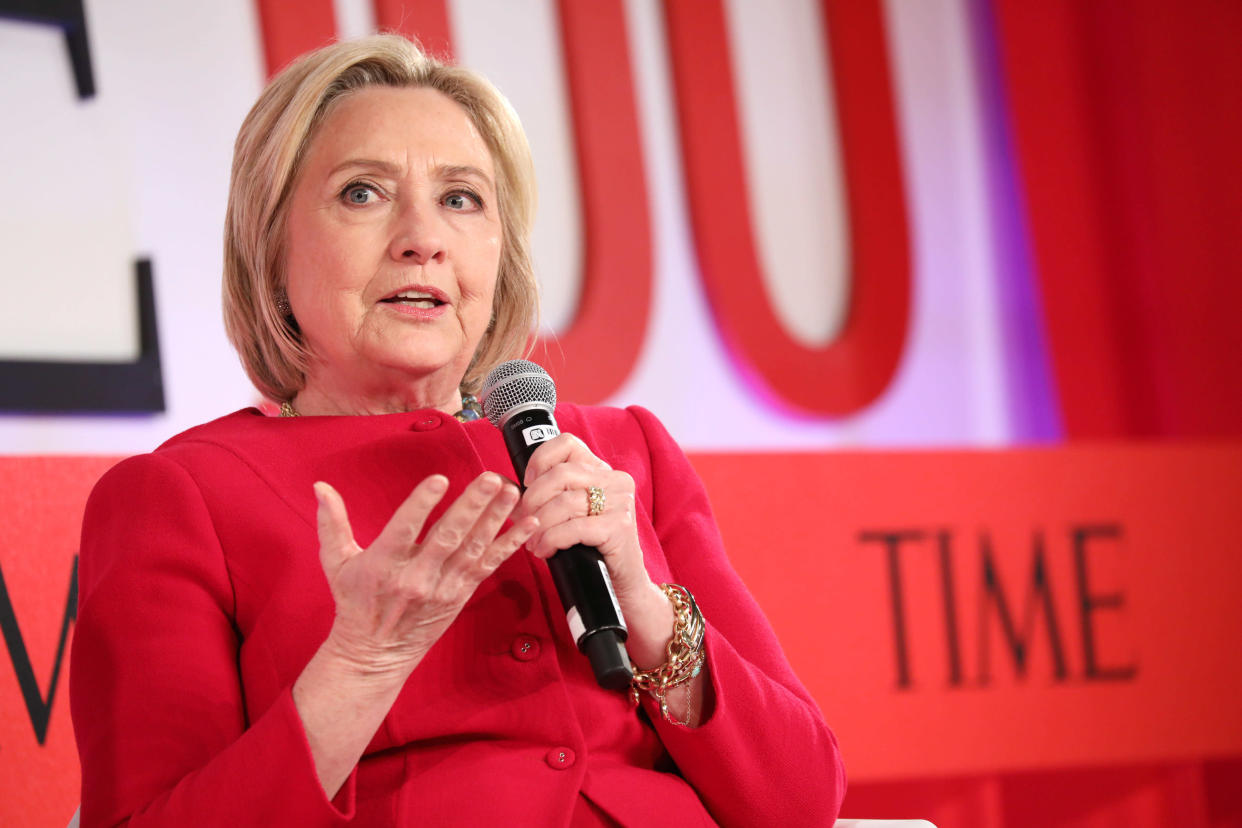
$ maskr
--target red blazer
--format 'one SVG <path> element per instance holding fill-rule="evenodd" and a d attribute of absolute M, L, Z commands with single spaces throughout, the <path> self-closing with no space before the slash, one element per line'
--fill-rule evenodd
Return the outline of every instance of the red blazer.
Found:
<path fill-rule="evenodd" d="M 831 825 L 844 792 L 844 774 L 834 738 L 811 698 L 792 673 L 768 624 L 726 560 L 705 492 L 684 455 L 653 416 L 645 411 L 559 406 L 558 423 L 636 481 L 640 540 L 653 581 L 683 583 L 694 593 L 708 622 L 707 664 L 717 701 L 706 722 L 694 731 L 661 722 L 653 707 L 637 712 L 623 693 L 603 691 L 574 647 L 546 565 L 520 551 L 483 583 L 446 634 L 416 669 L 341 792 L 329 802 L 320 787 L 289 688 L 329 631 L 334 606 L 318 560 L 313 482 L 325 479 L 342 493 L 359 543 L 368 545 L 417 481 L 436 471 L 451 478 L 448 503 L 485 468 L 513 476 L 499 432 L 484 420 L 463 424 L 436 411 L 368 417 L 269 418 L 250 408 L 180 434 L 152 453 L 123 461 L 100 480 L 87 505 L 80 562 L 79 612 L 72 655 L 71 706 L 82 767 L 82 824 L 261 826 L 394 825 Z"/>

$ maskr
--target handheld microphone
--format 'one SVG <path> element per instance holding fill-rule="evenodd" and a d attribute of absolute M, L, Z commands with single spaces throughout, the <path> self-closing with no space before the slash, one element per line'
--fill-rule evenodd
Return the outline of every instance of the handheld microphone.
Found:
<path fill-rule="evenodd" d="M 588 656 L 599 686 L 609 689 L 622 689 L 629 685 L 633 675 L 624 645 L 628 632 L 601 554 L 596 548 L 578 544 L 553 554 L 547 561 L 572 634 L 580 651 Z M 560 434 L 554 415 L 556 392 L 552 379 L 541 366 L 526 360 L 512 360 L 502 364 L 488 374 L 481 392 L 482 407 L 489 420 L 502 431 L 520 486 L 530 458 L 539 444 Z"/>

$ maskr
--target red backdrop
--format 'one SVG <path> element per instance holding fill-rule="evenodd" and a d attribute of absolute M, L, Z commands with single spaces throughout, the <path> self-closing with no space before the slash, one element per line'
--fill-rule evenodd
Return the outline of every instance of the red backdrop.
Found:
<path fill-rule="evenodd" d="M 1235 319 L 1242 304 L 1242 164 L 1237 160 L 1242 134 L 1242 4 L 1228 0 L 1106 0 L 1102 2 L 993 0 L 1016 153 L 1064 420 L 1070 437 L 1213 436 L 1242 434 L 1242 328 Z"/>

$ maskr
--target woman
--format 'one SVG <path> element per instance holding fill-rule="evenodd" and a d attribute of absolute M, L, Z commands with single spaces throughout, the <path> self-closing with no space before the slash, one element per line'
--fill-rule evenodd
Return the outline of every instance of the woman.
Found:
<path fill-rule="evenodd" d="M 228 330 L 256 387 L 283 404 L 281 419 L 247 409 L 184 433 L 109 472 L 92 495 L 85 517 L 71 695 L 83 775 L 82 823 L 271 825 L 393 824 L 684 825 L 832 824 L 844 787 L 834 738 L 786 663 L 768 625 L 726 562 L 703 491 L 681 451 L 646 411 L 558 407 L 562 434 L 534 453 L 520 501 L 499 431 L 471 414 L 471 395 L 490 368 L 519 352 L 534 327 L 535 291 L 527 243 L 534 201 L 529 151 L 515 115 L 496 90 L 475 74 L 435 62 L 399 36 L 381 36 L 327 47 L 292 64 L 266 88 L 238 134 L 226 228 L 225 311 Z M 600 548 L 629 628 L 628 655 L 643 677 L 670 682 L 634 708 L 628 695 L 601 689 L 574 646 L 543 559 L 576 542 Z M 696 639 L 689 591 L 706 616 L 706 633 Z M 670 640 L 686 658 L 668 666 Z"/>

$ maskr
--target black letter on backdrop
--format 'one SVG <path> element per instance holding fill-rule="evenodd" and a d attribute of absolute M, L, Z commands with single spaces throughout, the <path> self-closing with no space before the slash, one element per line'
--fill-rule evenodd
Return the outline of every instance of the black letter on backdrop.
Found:
<path fill-rule="evenodd" d="M 150 259 L 140 259 L 135 264 L 136 291 L 139 315 L 139 355 L 137 361 L 121 363 L 56 362 L 0 360 L 0 411 L 32 413 L 142 413 L 163 411 L 165 406 L 154 296 L 152 265 Z"/>
<path fill-rule="evenodd" d="M 95 88 L 86 28 L 83 0 L 0 0 L 0 17 L 56 26 L 64 32 L 68 52 L 79 99 L 86 99 L 95 95 Z"/>
<path fill-rule="evenodd" d="M 900 574 L 899 547 L 903 540 L 921 540 L 925 533 L 916 530 L 889 532 L 861 532 L 859 536 L 860 542 L 878 542 L 886 544 L 893 615 L 899 689 L 909 687 L 911 682 L 909 668 L 904 611 L 904 604 Z"/>
<path fill-rule="evenodd" d="M 77 576 L 77 554 L 73 559 L 67 600 L 46 699 L 42 696 L 3 576 L 0 570 L 0 625 L 37 740 L 40 745 L 44 744 L 51 715 L 53 701 L 63 660 L 70 622 L 76 619 L 78 581 Z"/>
<path fill-rule="evenodd" d="M 988 618 L 989 598 L 994 604 L 1019 677 L 1025 677 L 1028 648 L 1038 606 L 1042 603 L 1053 653 L 1055 676 L 1058 680 L 1066 679 L 1067 671 L 1049 580 L 1047 576 L 1042 531 L 1034 534 L 1034 550 L 1031 588 L 1024 609 L 1022 631 L 1016 629 L 1005 595 L 995 571 L 990 538 L 985 532 L 980 536 L 983 588 L 980 595 L 979 632 L 979 684 L 986 684 L 989 679 L 989 653 Z"/>
<path fill-rule="evenodd" d="M 942 530 L 937 533 L 938 538 L 943 599 L 950 673 L 950 685 L 959 686 L 963 683 L 956 606 L 956 595 L 952 572 L 951 535 L 948 530 Z"/>
<path fill-rule="evenodd" d="M 0 411 L 30 413 L 143 413 L 164 411 L 160 355 L 154 309 L 152 269 L 149 258 L 136 261 L 140 332 L 140 355 L 133 363 L 54 362 L 31 360 L 0 360 Z M 96 95 L 87 34 L 83 0 L 0 0 L 0 17 L 56 26 L 64 32 L 79 99 L 87 99 Z"/>
<path fill-rule="evenodd" d="M 1097 609 L 1110 608 L 1120 609 L 1124 604 L 1124 595 L 1118 592 L 1101 595 L 1090 594 L 1087 567 L 1087 541 L 1093 538 L 1103 538 L 1120 539 L 1122 528 L 1113 524 L 1074 528 L 1072 535 L 1076 570 L 1085 666 L 1085 678 L 1089 680 L 1103 680 L 1124 681 L 1133 679 L 1137 672 L 1137 665 L 1133 664 L 1118 667 L 1104 668 L 1098 664 L 1091 616 Z"/>

